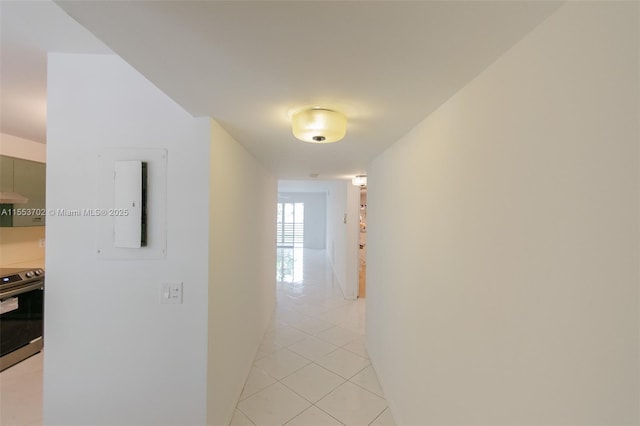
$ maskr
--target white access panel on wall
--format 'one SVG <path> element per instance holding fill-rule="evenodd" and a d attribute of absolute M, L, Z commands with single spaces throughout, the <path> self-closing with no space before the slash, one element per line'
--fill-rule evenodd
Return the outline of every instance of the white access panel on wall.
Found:
<path fill-rule="evenodd" d="M 142 148 L 106 148 L 98 151 L 96 171 L 96 200 L 95 217 L 97 242 L 96 247 L 96 255 L 102 259 L 156 259 L 166 257 L 167 163 L 167 153 L 166 149 Z"/>
<path fill-rule="evenodd" d="M 145 240 L 142 214 L 144 193 L 143 182 L 143 166 L 147 163 L 138 160 L 134 161 L 115 161 L 114 171 L 114 246 L 125 248 L 141 248 Z"/>

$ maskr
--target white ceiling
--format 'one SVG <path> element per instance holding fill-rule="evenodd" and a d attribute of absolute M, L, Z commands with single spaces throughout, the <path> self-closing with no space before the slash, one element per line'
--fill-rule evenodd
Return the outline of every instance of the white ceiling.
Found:
<path fill-rule="evenodd" d="M 367 163 L 412 128 L 558 8 L 558 2 L 353 1 L 59 1 L 58 5 L 193 115 L 214 117 L 235 138 L 281 178 L 306 178 L 311 173 L 319 173 L 319 179 L 347 177 L 366 172 Z M 26 49 L 44 51 L 57 49 L 53 40 L 69 43 L 65 51 L 105 50 L 104 46 L 85 44 L 83 31 L 39 20 L 37 35 L 30 21 L 26 32 L 12 16 L 17 6 L 9 7 L 2 1 L 2 131 L 42 141 L 41 131 L 18 130 L 22 124 L 20 116 L 5 116 L 5 103 L 40 99 L 32 93 L 45 84 L 40 72 L 18 72 L 18 63 L 6 65 L 5 51 Z M 306 106 L 319 106 L 343 111 L 349 119 L 346 137 L 339 143 L 324 145 L 300 143 L 291 134 L 288 112 Z M 42 69 L 42 57 L 36 62 L 21 61 L 26 70 Z M 48 9 L 57 7 L 45 1 Z"/>
<path fill-rule="evenodd" d="M 77 23 L 56 5 L 49 1 L 0 1 L 0 132 L 44 143 L 46 139 L 46 83 L 47 51 L 75 53 L 112 53 L 107 47 L 88 31 Z"/>

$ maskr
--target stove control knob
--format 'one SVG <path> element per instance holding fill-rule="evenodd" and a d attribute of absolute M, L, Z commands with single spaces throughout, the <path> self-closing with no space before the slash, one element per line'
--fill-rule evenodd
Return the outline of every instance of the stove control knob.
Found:
<path fill-rule="evenodd" d="M 28 271 L 30 272 L 26 272 L 25 276 L 28 278 L 30 278 L 34 276 L 34 272 L 32 271 Z"/>
<path fill-rule="evenodd" d="M 36 270 L 35 271 L 35 275 L 38 276 L 42 275 L 43 271 L 42 269 L 38 269 Z"/>

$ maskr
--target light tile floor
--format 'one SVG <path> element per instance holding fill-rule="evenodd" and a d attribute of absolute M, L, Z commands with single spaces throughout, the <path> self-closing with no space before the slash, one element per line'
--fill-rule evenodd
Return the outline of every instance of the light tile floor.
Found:
<path fill-rule="evenodd" d="M 365 300 L 351 301 L 344 300 L 340 291 L 332 282 L 323 250 L 285 250 L 279 249 L 278 262 L 277 310 L 259 349 L 254 366 L 249 375 L 231 425 L 282 425 L 295 426 L 367 425 L 386 426 L 395 425 L 375 373 L 368 358 L 365 345 Z M 42 425 L 42 352 L 0 373 L 0 425 Z"/>
<path fill-rule="evenodd" d="M 350 301 L 344 299 L 339 288 L 333 283 L 324 250 L 294 249 L 278 249 L 277 307 L 268 329 L 262 341 L 230 426 L 241 425 L 271 426 L 278 425 L 326 426 L 335 425 L 395 425 L 375 372 L 369 360 L 365 344 L 365 300 Z"/>
<path fill-rule="evenodd" d="M 0 373 L 0 425 L 10 425 L 31 426 L 42 425 L 42 395 L 43 373 L 43 351 L 5 370 Z"/>

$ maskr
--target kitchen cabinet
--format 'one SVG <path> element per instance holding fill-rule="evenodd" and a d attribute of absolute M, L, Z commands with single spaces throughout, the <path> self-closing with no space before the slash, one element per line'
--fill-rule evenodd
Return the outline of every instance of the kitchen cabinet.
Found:
<path fill-rule="evenodd" d="M 13 191 L 14 179 L 14 158 L 5 156 L 0 156 L 0 191 Z"/>
<path fill-rule="evenodd" d="M 28 203 L 12 204 L 1 203 L 0 226 L 4 227 L 11 226 L 15 227 L 26 226 L 45 226 L 45 200 L 46 164 L 37 162 L 5 156 L 0 156 L 0 191 L 17 193 L 27 198 Z M 7 212 L 13 213 L 7 216 Z"/>

